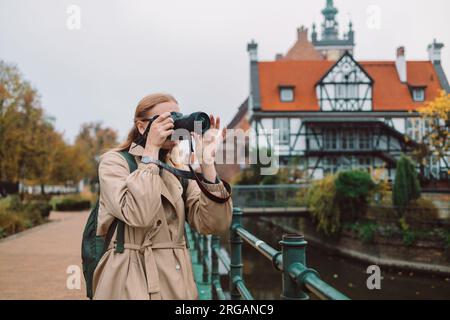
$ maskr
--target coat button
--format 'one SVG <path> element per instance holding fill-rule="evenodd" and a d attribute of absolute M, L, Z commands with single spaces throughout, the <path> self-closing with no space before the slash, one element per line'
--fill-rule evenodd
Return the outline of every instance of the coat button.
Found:
<path fill-rule="evenodd" d="M 162 222 L 159 218 L 156 223 L 156 226 L 158 226 L 158 228 L 161 224 Z"/>
<path fill-rule="evenodd" d="M 176 270 L 180 270 L 180 268 L 181 268 L 179 264 L 176 264 L 175 268 Z"/>

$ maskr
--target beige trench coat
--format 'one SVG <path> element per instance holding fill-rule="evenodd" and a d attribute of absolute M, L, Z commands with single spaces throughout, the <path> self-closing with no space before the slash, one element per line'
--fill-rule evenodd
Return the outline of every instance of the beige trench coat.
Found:
<path fill-rule="evenodd" d="M 93 286 L 95 299 L 198 299 L 198 294 L 193 275 L 191 258 L 185 243 L 184 231 L 185 215 L 185 205 L 188 213 L 187 220 L 191 227 L 203 234 L 219 234 L 225 232 L 231 224 L 232 212 L 232 201 L 221 204 L 212 201 L 203 194 L 195 181 L 189 180 L 186 196 L 186 204 L 183 200 L 181 183 L 175 176 L 165 170 L 161 170 L 154 164 L 146 164 L 140 163 L 143 147 L 133 145 L 129 152 L 136 157 L 139 168 L 130 175 L 126 160 L 118 152 L 112 151 L 105 153 L 101 158 L 99 169 L 100 184 L 101 188 L 97 235 L 105 235 L 110 225 L 115 217 L 125 222 L 125 252 L 115 254 L 112 243 L 100 261 L 94 273 Z M 224 198 L 228 193 L 222 182 L 215 184 L 204 183 L 210 192 Z"/>

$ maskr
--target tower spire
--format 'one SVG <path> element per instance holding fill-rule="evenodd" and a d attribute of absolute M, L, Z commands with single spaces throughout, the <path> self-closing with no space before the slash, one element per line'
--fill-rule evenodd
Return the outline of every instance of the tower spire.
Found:
<path fill-rule="evenodd" d="M 344 54 L 348 52 L 353 55 L 355 44 L 355 32 L 353 28 L 353 23 L 349 21 L 348 31 L 340 39 L 337 18 L 338 10 L 334 5 L 333 0 L 327 0 L 325 8 L 321 12 L 323 16 L 323 22 L 321 25 L 321 35 L 319 39 L 315 26 L 313 24 L 312 43 L 315 49 L 319 51 L 327 60 L 337 60 Z"/>
<path fill-rule="evenodd" d="M 338 39 L 338 24 L 336 20 L 336 16 L 338 12 L 338 10 L 334 5 L 333 0 L 327 0 L 326 3 L 326 7 L 322 10 L 322 14 L 324 17 L 324 21 L 322 25 L 323 30 L 322 31 L 322 39 L 327 40 L 333 40 Z"/>

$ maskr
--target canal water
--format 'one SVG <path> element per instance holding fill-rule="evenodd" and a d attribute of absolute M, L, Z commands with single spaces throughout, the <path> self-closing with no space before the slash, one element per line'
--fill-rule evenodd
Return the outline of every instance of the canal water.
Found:
<path fill-rule="evenodd" d="M 404 270 L 381 267 L 382 278 L 380 290 L 368 290 L 366 282 L 370 275 L 366 273 L 368 265 L 363 263 L 329 253 L 320 248 L 308 244 L 306 257 L 308 266 L 318 271 L 322 279 L 352 299 L 445 299 L 450 300 L 450 277 L 417 273 Z M 273 268 L 271 261 L 264 257 L 244 241 L 243 249 L 244 279 L 255 299 L 280 299 L 281 287 L 281 273 Z M 251 232 L 275 248 L 280 249 L 278 242 L 281 238 L 283 233 L 281 228 L 255 218 L 244 218 L 243 225 Z M 224 288 L 229 287 L 224 282 Z M 312 295 L 311 300 L 316 298 Z M 222 243 L 227 247 L 227 243 Z"/>

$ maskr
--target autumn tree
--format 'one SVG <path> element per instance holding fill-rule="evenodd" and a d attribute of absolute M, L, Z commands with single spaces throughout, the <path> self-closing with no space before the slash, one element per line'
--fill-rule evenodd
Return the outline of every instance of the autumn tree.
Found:
<path fill-rule="evenodd" d="M 39 99 L 37 93 L 28 82 L 23 80 L 20 73 L 16 67 L 0 61 L 0 181 L 17 182 L 25 177 L 27 172 L 25 162 L 31 154 L 35 145 L 31 141 L 35 130 L 45 115 L 39 104 Z"/>
<path fill-rule="evenodd" d="M 52 170 L 52 176 L 56 178 L 55 182 L 63 182 L 67 184 L 72 184 L 76 183 L 80 181 L 87 176 L 88 172 L 89 163 L 89 159 L 84 155 L 79 146 L 75 145 L 69 145 L 63 142 L 59 142 L 59 147 L 57 147 L 55 155 L 55 161 Z"/>
<path fill-rule="evenodd" d="M 17 186 L 20 181 L 29 184 L 38 184 L 42 186 L 52 183 L 59 184 L 64 184 L 69 181 L 76 183 L 86 175 L 88 170 L 88 162 L 80 146 L 72 145 L 65 142 L 62 135 L 55 130 L 52 118 L 48 117 L 41 106 L 39 95 L 29 82 L 25 81 L 16 67 L 0 60 L 0 187 L 5 184 Z"/>
<path fill-rule="evenodd" d="M 428 129 L 422 141 L 418 146 L 414 154 L 416 160 L 423 166 L 429 164 L 430 158 L 433 157 L 437 162 L 449 156 L 450 146 L 449 134 L 450 128 L 450 94 L 448 94 L 442 90 L 437 98 L 431 101 L 425 103 L 425 105 L 418 110 L 423 120 L 427 125 Z"/>
<path fill-rule="evenodd" d="M 107 127 L 104 127 L 99 121 L 94 123 L 86 123 L 82 125 L 79 133 L 75 141 L 75 145 L 87 160 L 86 169 L 86 177 L 93 183 L 98 181 L 98 163 L 100 155 L 107 150 L 116 146 L 118 136 L 117 131 Z"/>

